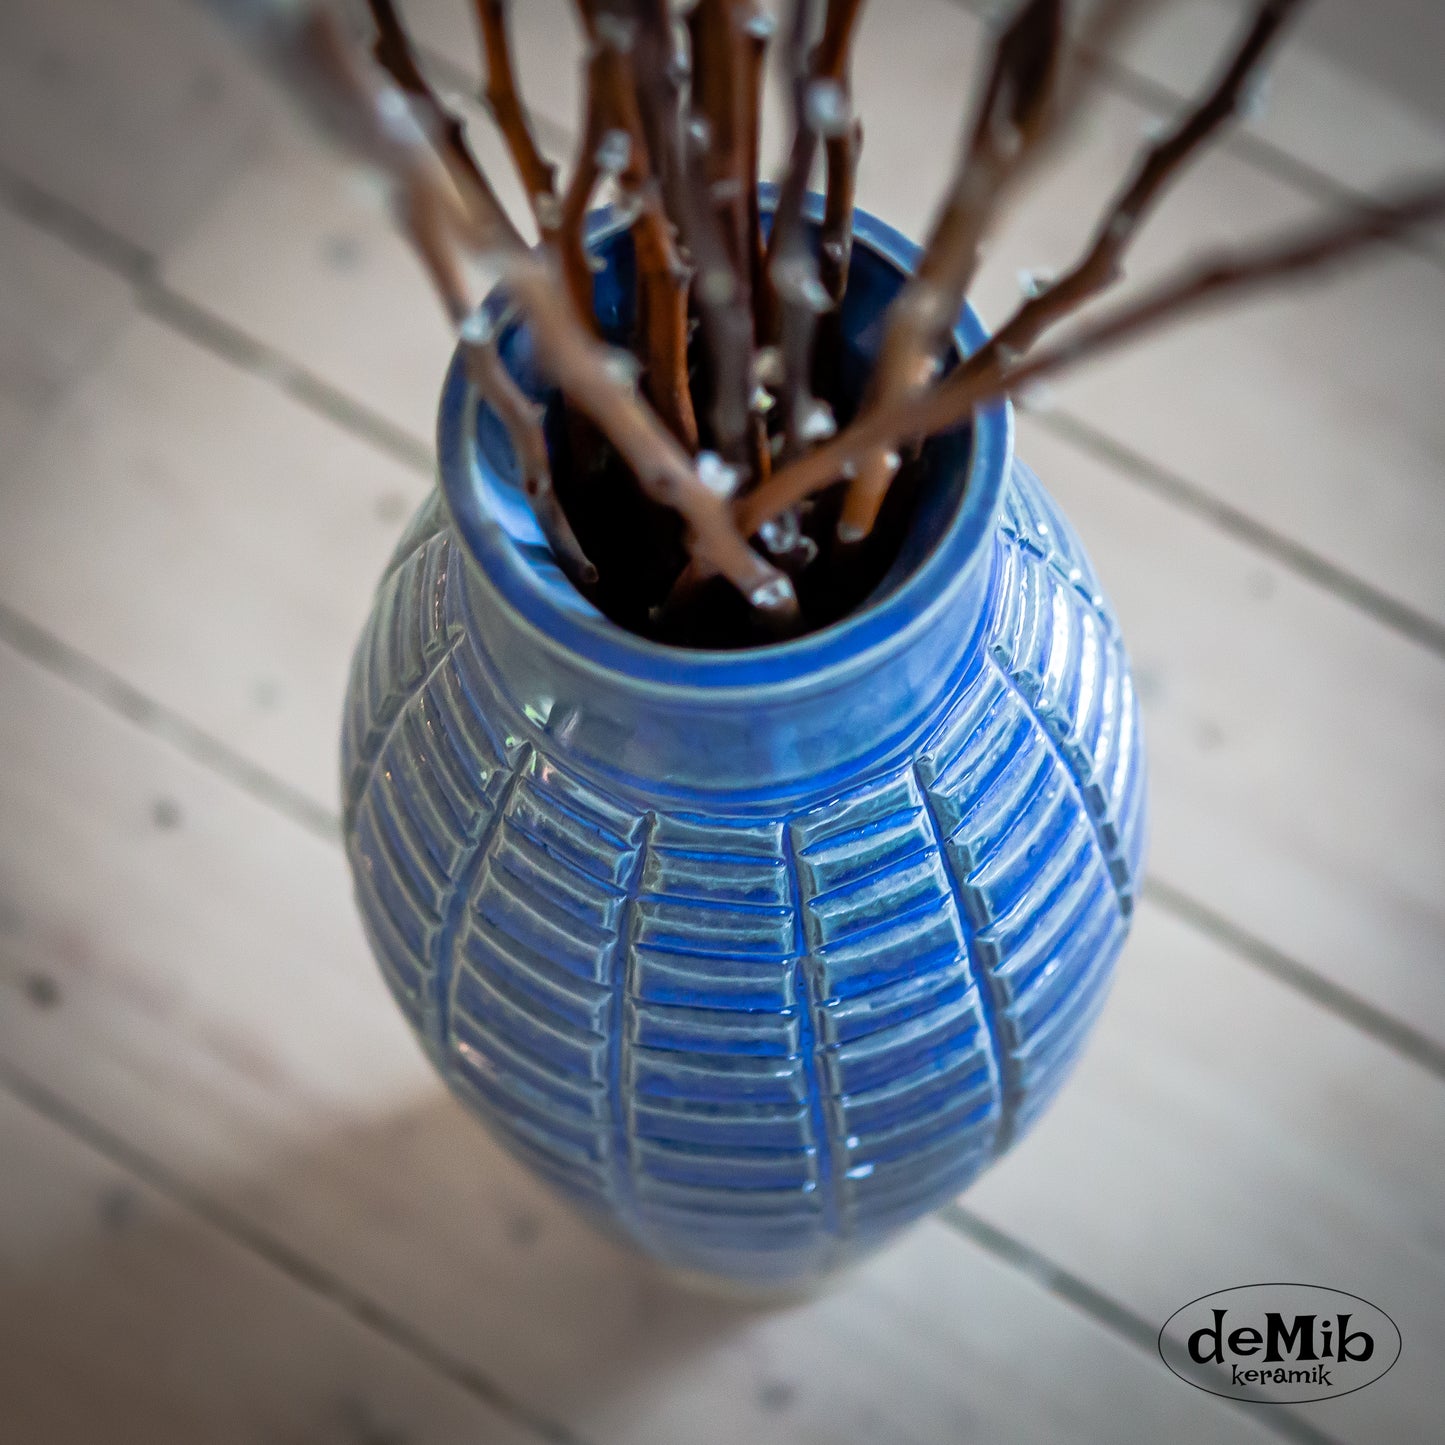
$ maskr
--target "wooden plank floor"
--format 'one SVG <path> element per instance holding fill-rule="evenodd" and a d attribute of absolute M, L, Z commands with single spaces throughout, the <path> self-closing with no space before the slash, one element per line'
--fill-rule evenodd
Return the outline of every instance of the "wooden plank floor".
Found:
<path fill-rule="evenodd" d="M 975 1190 L 817 1302 L 764 1314 L 685 1297 L 580 1226 L 489 1142 L 434 1083 L 364 950 L 337 841 L 334 750 L 344 669 L 378 569 L 431 479 L 430 430 L 447 335 L 412 261 L 355 185 L 288 121 L 184 0 L 5 0 L 0 33 L 0 1445 L 567 1442 L 608 1445 L 696 1442 L 1316 1442 L 1429 1445 L 1445 1425 L 1445 561 L 1445 243 L 1426 235 L 1331 285 L 1205 322 L 1083 375 L 1020 420 L 1020 449 L 1075 518 L 1124 620 L 1146 704 L 1155 804 L 1152 881 L 1097 1041 L 1051 1116 Z M 1189 180 L 1149 232 L 1142 273 L 1205 241 L 1268 227 L 1445 159 L 1445 107 L 1419 52 L 1445 53 L 1445 20 L 1433 5 L 1319 0 L 1274 82 L 1271 104 Z M 1239 1406 L 1183 1387 L 1152 1353 L 1162 1319 L 1199 1293 L 1268 1277 L 1317 1281 L 1369 1297 L 1400 1323 L 1405 1353 L 1385 1381 L 1351 1397 L 1288 1409 Z M 1200 79 L 1244 0 L 1174 0 L 1107 68 L 1108 89 L 1066 160 L 1012 220 L 978 289 L 987 316 L 1007 305 L 1016 268 L 1062 261 L 1146 125 Z M 857 83 L 868 133 L 862 203 L 916 234 L 944 171 L 982 26 L 971 2 L 872 0 Z M 517 5 L 526 87 L 554 151 L 576 126 L 573 28 L 565 0 Z M 450 88 L 476 73 L 465 0 L 406 4 Z M 473 108 L 477 141 L 501 179 L 500 152 Z"/>

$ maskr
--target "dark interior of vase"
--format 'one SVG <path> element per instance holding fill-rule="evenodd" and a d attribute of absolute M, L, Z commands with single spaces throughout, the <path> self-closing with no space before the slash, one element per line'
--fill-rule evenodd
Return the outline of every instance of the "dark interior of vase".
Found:
<path fill-rule="evenodd" d="M 526 331 L 511 325 L 500 340 L 503 357 L 521 384 L 547 407 L 547 433 L 557 494 L 587 555 L 598 568 L 599 582 L 585 593 L 602 614 L 635 634 L 677 646 L 714 650 L 754 647 L 779 641 L 732 585 L 717 577 L 684 598 L 669 596 L 688 559 L 681 517 L 644 497 L 626 466 L 586 419 L 567 408 L 539 376 Z M 834 624 L 886 596 L 921 564 L 958 510 L 969 465 L 970 428 L 934 436 L 918 453 L 907 456 L 867 540 L 844 547 L 834 539 L 843 488 L 840 483 L 802 504 L 798 526 L 818 551 L 810 564 L 793 570 L 784 556 L 774 559 L 792 573 L 806 634 Z M 855 246 L 843 305 L 820 326 L 813 379 L 813 393 L 829 403 L 840 426 L 848 424 L 857 411 L 881 335 L 884 313 L 904 278 L 896 263 L 860 243 Z M 636 324 L 634 259 L 629 234 L 618 230 L 597 240 L 596 310 L 606 341 L 629 350 Z M 495 419 L 482 410 L 477 437 L 494 467 L 509 453 Z M 703 446 L 708 446 L 706 395 L 695 387 Z"/>

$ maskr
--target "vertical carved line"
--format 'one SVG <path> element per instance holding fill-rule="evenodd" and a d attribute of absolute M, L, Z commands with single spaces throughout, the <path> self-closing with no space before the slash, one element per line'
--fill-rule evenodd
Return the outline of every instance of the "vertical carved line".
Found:
<path fill-rule="evenodd" d="M 806 1079 L 810 1126 L 815 1146 L 822 1228 L 827 1239 L 835 1242 L 843 1237 L 833 1134 L 825 1097 L 825 1076 L 819 1062 L 819 1030 L 815 1010 L 819 1006 L 812 983 L 804 913 L 806 907 L 790 823 L 783 828 L 784 859 L 787 869 L 796 953 L 793 976 L 799 1023 L 799 1052 Z"/>
<path fill-rule="evenodd" d="M 1006 689 L 1011 693 L 1034 724 L 1037 735 L 1048 752 L 1058 772 L 1067 782 L 1082 815 L 1090 826 L 1098 853 L 1123 918 L 1127 921 L 1134 910 L 1133 880 L 1129 870 L 1125 840 L 1121 837 L 1119 848 L 1111 848 L 1105 839 L 1104 828 L 1107 816 L 1105 808 L 1091 806 L 1086 790 L 1070 766 L 1046 719 L 1039 714 L 1005 663 L 990 649 L 985 655 Z M 1116 826 L 1124 820 L 1115 820 Z"/>
<path fill-rule="evenodd" d="M 915 762 L 912 766 L 913 777 L 921 798 L 931 837 L 950 885 L 955 909 L 978 995 L 980 1011 L 993 1057 L 999 1098 L 999 1121 L 992 1147 L 994 1157 L 1001 1155 L 1012 1141 L 1018 1089 L 1010 1079 L 1011 1061 L 1001 1035 L 998 1014 L 1004 1003 L 995 991 L 995 981 L 978 956 L 975 944 L 975 931 L 961 896 L 968 886 L 957 876 L 944 841 L 946 835 L 934 809 L 933 798 Z"/>
<path fill-rule="evenodd" d="M 608 1087 L 611 1115 L 611 1191 L 621 1227 L 640 1244 L 646 1233 L 636 1198 L 630 1114 L 631 1097 L 628 1082 L 631 1045 L 628 1033 L 627 1003 L 634 918 L 644 868 L 657 821 L 657 814 L 650 809 L 645 815 L 643 832 L 627 883 L 626 899 L 620 920 L 614 958 L 609 1032 L 611 1040 Z"/>
<path fill-rule="evenodd" d="M 479 877 L 513 794 L 525 773 L 532 751 L 529 745 L 525 745 L 497 798 L 491 815 L 458 869 L 442 922 L 433 946 L 433 998 L 425 1019 L 426 1035 L 440 1059 L 445 1059 L 448 1046 L 450 989 L 455 970 L 455 956 Z"/>

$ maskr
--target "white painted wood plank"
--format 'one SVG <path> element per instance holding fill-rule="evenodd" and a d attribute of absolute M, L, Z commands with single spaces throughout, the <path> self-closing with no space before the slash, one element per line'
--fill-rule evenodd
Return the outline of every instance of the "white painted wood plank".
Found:
<path fill-rule="evenodd" d="M 32 443 L 24 467 L 0 493 L 0 596 L 201 726 L 329 807 L 334 803 L 339 716 L 352 638 L 358 632 L 381 568 L 428 482 L 412 470 L 155 321 L 134 314 L 104 363 L 76 386 Z"/>
<path fill-rule="evenodd" d="M 369 961 L 350 907 L 340 853 L 0 647 L 0 805 L 9 824 L 0 840 L 0 888 L 7 933 L 0 954 L 0 1054 L 201 1191 L 347 1281 L 538 1412 L 603 1445 L 858 1439 L 923 1442 L 1105 1440 L 1153 1445 L 1162 1435 L 1202 1445 L 1270 1438 L 1224 1403 L 1182 1386 L 1155 1361 L 935 1222 L 926 1225 L 819 1301 L 763 1315 L 678 1294 L 651 1271 L 593 1236 L 511 1164 L 432 1080 Z"/>
<path fill-rule="evenodd" d="M 197 6 L 166 0 L 128 0 L 121 6 L 98 0 L 8 0 L 0 9 L 0 161 L 5 168 L 65 198 L 142 247 L 159 251 L 176 241 L 222 192 L 275 118 L 275 100 Z"/>
<path fill-rule="evenodd" d="M 1151 868 L 1157 875 L 1436 1039 L 1445 1039 L 1445 900 L 1440 884 L 1445 875 L 1445 754 L 1438 744 L 1445 711 L 1445 669 L 1432 657 L 1321 588 L 1208 527 L 1060 441 L 1025 415 L 1018 444 L 1076 522 L 1120 615 L 1139 676 L 1151 770 Z"/>
<path fill-rule="evenodd" d="M 1319 0 L 1304 11 L 1279 54 L 1261 109 L 1245 121 L 1246 131 L 1349 189 L 1372 192 L 1405 176 L 1440 167 L 1445 161 L 1445 114 L 1439 107 L 1438 75 L 1433 80 L 1433 106 L 1421 61 L 1445 49 L 1445 18 L 1437 5 L 1402 5 L 1399 0 L 1379 0 L 1364 6 L 1357 0 Z M 1219 63 L 1248 9 L 1243 0 L 1173 0 L 1159 7 L 1120 50 L 1120 58 L 1143 75 L 1182 96 L 1196 93 Z"/>
<path fill-rule="evenodd" d="M 0 454 L 4 455 L 7 484 L 13 485 L 30 442 L 48 422 L 79 379 L 103 362 L 115 333 L 129 321 L 132 309 L 129 286 L 110 272 L 68 254 L 50 238 L 4 209 L 0 209 Z"/>
<path fill-rule="evenodd" d="M 1323 1011 L 1303 1006 L 1280 985 L 1147 904 L 1095 1044 L 1057 1104 L 1015 1155 L 982 1180 L 964 1203 L 1079 1274 L 1108 1280 L 1111 1292 L 1145 1318 L 1160 1323 L 1187 1301 L 1216 1289 L 1254 1281 L 1301 1280 L 1358 1293 L 1383 1307 L 1403 1330 L 1404 1352 L 1388 1379 L 1371 1389 L 1301 1411 L 1311 1423 L 1338 1440 L 1424 1442 L 1434 1438 L 1445 1412 L 1445 1386 L 1437 1366 L 1445 1340 L 1445 1234 L 1440 1211 L 1440 1161 L 1445 1155 L 1445 1084 Z"/>
<path fill-rule="evenodd" d="M 496 1412 L 310 1292 L 4 1092 L 0 1092 L 0 1381 L 0 1440 L 21 1445 L 252 1445 L 262 1440 L 328 1445 L 403 1439 L 454 1445 L 523 1445 L 540 1437 L 507 1424 Z"/>
<path fill-rule="evenodd" d="M 330 149 L 298 128 L 272 139 L 162 268 L 168 285 L 291 357 L 430 447 L 434 436 L 438 393 L 453 347 L 452 332 L 426 276 L 375 192 Z M 531 233 L 522 193 L 499 142 L 474 107 L 465 107 L 475 151 L 514 217 Z M 477 296 L 485 294 L 487 282 L 479 276 Z"/>
<path fill-rule="evenodd" d="M 437 398 L 453 345 L 450 329 L 422 270 L 376 200 L 338 160 L 335 153 L 299 134 L 273 140 L 258 163 L 242 173 L 164 270 L 167 283 L 251 335 L 304 362 L 307 368 L 405 430 L 428 449 L 433 443 Z"/>

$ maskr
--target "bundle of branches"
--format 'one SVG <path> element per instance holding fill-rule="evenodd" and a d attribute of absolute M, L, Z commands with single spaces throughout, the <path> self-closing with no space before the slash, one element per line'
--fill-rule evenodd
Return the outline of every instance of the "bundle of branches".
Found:
<path fill-rule="evenodd" d="M 584 124 L 565 188 L 537 147 L 518 88 L 505 0 L 473 0 L 484 57 L 485 100 L 527 194 L 539 241 L 527 244 L 468 145 L 463 126 L 428 82 L 391 0 L 367 0 L 372 34 L 358 38 L 324 0 L 207 0 L 243 34 L 315 123 L 385 181 L 397 219 L 427 269 L 456 329 L 471 381 L 505 426 L 538 521 L 568 576 L 629 627 L 693 644 L 734 645 L 799 633 L 832 621 L 863 597 L 879 563 L 879 517 L 926 437 L 967 423 L 976 410 L 1201 307 L 1327 266 L 1445 212 L 1445 177 L 1436 177 L 1283 238 L 1200 258 L 1047 344 L 1041 338 L 1119 280 L 1139 228 L 1168 187 L 1248 103 L 1282 31 L 1303 0 L 1260 0 L 1205 93 L 1144 150 L 1103 212 L 1081 257 L 1054 280 L 1035 285 L 987 343 L 963 360 L 952 355 L 954 327 L 988 239 L 1025 185 L 1076 124 L 1100 56 L 1150 0 L 1100 0 L 1076 18 L 1062 0 L 1020 0 L 993 39 L 951 176 L 915 270 L 887 311 L 875 363 L 860 396 L 840 397 L 827 357 L 848 286 L 861 126 L 853 114 L 849 67 L 863 0 L 794 0 L 781 27 L 753 0 L 575 0 L 586 43 Z M 626 336 L 606 335 L 597 318 L 585 220 L 606 188 L 635 251 L 636 314 Z M 477 304 L 481 272 L 497 276 L 566 412 L 559 425 L 519 386 L 498 352 L 499 325 Z M 768 48 L 779 51 L 793 130 L 770 218 L 760 203 L 759 130 Z M 820 160 L 826 177 L 821 224 L 805 220 L 808 181 Z"/>

